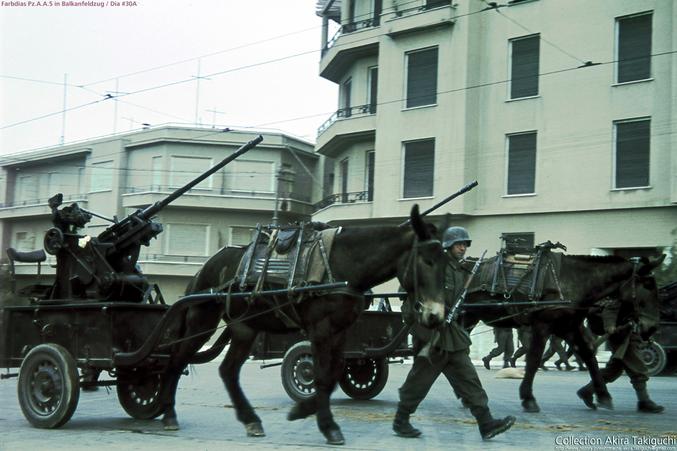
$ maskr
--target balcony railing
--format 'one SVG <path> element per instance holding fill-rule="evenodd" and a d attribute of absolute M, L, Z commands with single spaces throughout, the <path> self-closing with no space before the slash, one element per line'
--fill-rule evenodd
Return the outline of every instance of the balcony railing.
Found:
<path fill-rule="evenodd" d="M 445 6 L 451 5 L 451 0 L 436 0 L 432 1 L 426 1 L 425 5 L 395 11 L 395 16 L 398 17 L 409 15 L 421 12 L 440 7 Z"/>
<path fill-rule="evenodd" d="M 36 199 L 33 199 L 16 201 L 12 201 L 4 203 L 0 203 L 0 208 L 8 208 L 13 207 L 26 206 L 47 205 L 49 198 L 40 198 Z M 83 194 L 70 194 L 63 196 L 63 201 L 87 201 L 87 195 Z"/>
<path fill-rule="evenodd" d="M 339 204 L 344 204 L 360 202 L 369 202 L 373 200 L 373 191 L 360 191 L 356 192 L 336 193 L 326 197 L 319 202 L 313 205 L 313 211 L 315 212 L 334 204 L 341 203 Z"/>
<path fill-rule="evenodd" d="M 226 189 L 198 189 L 190 189 L 187 193 L 198 194 L 245 197 L 267 198 L 269 199 L 275 196 L 275 192 L 265 191 L 250 191 L 242 189 L 236 189 L 232 190 Z M 140 187 L 128 187 L 124 189 L 125 194 L 146 193 L 151 193 L 155 194 L 168 195 L 177 188 L 165 185 L 149 185 Z M 310 203 L 311 199 L 310 195 L 296 192 L 280 192 L 280 199 L 289 199 L 307 203 Z"/>
<path fill-rule="evenodd" d="M 337 40 L 341 35 L 351 33 L 363 29 L 379 26 L 380 24 L 380 16 L 356 22 L 352 22 L 341 26 L 334 35 L 327 43 L 322 50 L 322 56 L 327 51 L 334 46 Z"/>
<path fill-rule="evenodd" d="M 139 258 L 140 263 L 146 262 L 153 263 L 195 263 L 202 264 L 206 262 L 209 258 L 209 256 L 197 256 L 175 255 L 155 254 L 149 253 L 143 254 L 143 252 Z"/>
<path fill-rule="evenodd" d="M 377 106 L 374 102 L 373 104 L 368 104 L 343 108 L 339 109 L 328 118 L 318 129 L 317 135 L 319 136 L 337 120 L 343 118 L 349 118 L 355 116 L 361 116 L 375 114 L 376 112 Z"/>

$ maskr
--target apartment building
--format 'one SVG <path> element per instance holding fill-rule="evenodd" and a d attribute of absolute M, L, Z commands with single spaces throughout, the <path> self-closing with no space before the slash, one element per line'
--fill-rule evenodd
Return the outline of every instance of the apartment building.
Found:
<path fill-rule="evenodd" d="M 650 0 L 602 0 L 596 1 L 512 0 L 500 4 L 476 0 L 327 0 L 318 2 L 318 13 L 323 19 L 321 76 L 339 85 L 338 109 L 318 130 L 316 152 L 334 159 L 331 195 L 313 218 L 326 221 L 365 221 L 404 217 L 415 202 L 426 209 L 472 180 L 478 180 L 480 186 L 437 212 L 452 212 L 455 223 L 471 229 L 474 249 L 498 250 L 500 234 L 510 234 L 532 244 L 550 239 L 567 245 L 570 253 L 642 255 L 660 252 L 673 244 L 672 230 L 677 226 L 677 158 L 675 143 L 677 103 L 676 10 L 673 2 Z"/>
<path fill-rule="evenodd" d="M 490 256 L 502 246 L 501 236 L 527 247 L 548 240 L 563 242 L 571 254 L 655 255 L 674 247 L 677 229 L 677 53 L 677 9 L 675 3 L 657 0 L 506 0 L 500 3 L 476 0 L 319 0 L 316 9 L 322 21 L 320 76 L 339 85 L 338 109 L 318 130 L 316 152 L 333 159 L 325 201 L 312 217 L 316 220 L 360 223 L 403 219 L 415 202 L 425 210 L 474 179 L 480 186 L 432 214 L 452 213 L 453 222 L 469 229 L 474 242 L 468 253 L 478 255 L 486 248 Z M 483 349 L 491 346 L 491 333 L 478 338 Z"/>
<path fill-rule="evenodd" d="M 256 132 L 180 126 L 161 126 L 78 143 L 4 156 L 0 160 L 0 247 L 5 258 L 5 249 L 12 247 L 24 251 L 42 248 L 44 232 L 51 227 L 51 212 L 47 202 L 50 197 L 59 192 L 64 194 L 64 206 L 76 202 L 80 207 L 97 214 L 80 233 L 96 237 L 111 223 L 104 218 L 123 218 L 129 213 L 157 202 L 227 157 L 243 144 L 257 136 Z M 155 221 L 162 223 L 165 230 L 147 247 L 142 246 L 139 263 L 151 282 L 159 285 L 167 302 L 173 302 L 182 294 L 188 282 L 206 260 L 223 246 L 248 244 L 257 223 L 270 224 L 275 216 L 279 224 L 310 220 L 313 203 L 320 199 L 320 157 L 314 153 L 312 144 L 284 134 L 265 132 L 263 142 L 196 186 L 159 213 Z M 18 264 L 19 284 L 30 282 L 37 269 L 34 264 Z M 54 276 L 54 257 L 41 267 L 46 280 Z"/>

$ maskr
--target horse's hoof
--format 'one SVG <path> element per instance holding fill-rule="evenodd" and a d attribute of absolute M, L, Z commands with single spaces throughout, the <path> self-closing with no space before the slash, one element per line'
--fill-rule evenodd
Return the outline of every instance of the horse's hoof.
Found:
<path fill-rule="evenodd" d="M 178 421 L 174 418 L 163 418 L 162 420 L 163 428 L 164 430 L 169 431 L 176 431 L 180 429 L 179 426 Z"/>
<path fill-rule="evenodd" d="M 261 437 L 265 436 L 265 432 L 264 431 L 261 423 L 259 422 L 253 422 L 255 423 L 251 423 L 245 424 L 245 428 L 247 433 L 247 436 L 252 437 Z"/>
<path fill-rule="evenodd" d="M 292 421 L 306 418 L 315 412 L 309 412 L 304 410 L 301 406 L 301 404 L 297 403 L 292 408 L 289 412 L 287 416 L 288 421 Z"/>
<path fill-rule="evenodd" d="M 598 394 L 597 399 L 597 405 L 602 408 L 610 410 L 614 410 L 612 398 L 608 396 L 599 396 Z"/>
<path fill-rule="evenodd" d="M 540 408 L 536 402 L 535 400 L 524 400 L 522 403 L 523 408 L 525 412 L 533 413 L 537 413 L 540 412 Z"/>
<path fill-rule="evenodd" d="M 323 432 L 327 442 L 327 444 L 334 445 L 344 445 L 345 441 L 344 437 L 339 428 L 333 428 Z"/>

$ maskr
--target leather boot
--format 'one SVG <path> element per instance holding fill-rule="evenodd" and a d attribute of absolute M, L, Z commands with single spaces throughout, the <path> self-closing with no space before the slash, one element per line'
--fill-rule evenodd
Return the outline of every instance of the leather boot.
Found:
<path fill-rule="evenodd" d="M 489 440 L 497 435 L 506 431 L 515 423 L 516 419 L 514 416 L 508 416 L 502 419 L 492 419 L 478 424 L 481 436 L 483 440 Z"/>
<path fill-rule="evenodd" d="M 558 371 L 562 371 L 562 370 L 561 366 L 562 362 L 561 360 L 557 360 L 556 362 L 555 360 L 555 366 L 557 367 Z"/>
<path fill-rule="evenodd" d="M 512 358 L 509 359 L 510 363 L 510 366 L 514 368 L 516 367 L 516 359 Z"/>
<path fill-rule="evenodd" d="M 655 403 L 655 402 L 651 400 L 645 386 L 640 388 L 636 388 L 636 392 L 638 400 L 637 409 L 639 412 L 650 413 L 661 413 L 664 411 L 664 407 Z"/>
<path fill-rule="evenodd" d="M 401 437 L 410 438 L 415 438 L 421 436 L 421 431 L 413 427 L 409 421 L 409 414 L 402 411 L 398 409 L 395 417 L 393 423 L 393 429 L 396 434 Z"/>
<path fill-rule="evenodd" d="M 503 366 L 503 368 L 509 368 L 511 366 L 509 361 L 507 360 L 505 360 Z"/>
<path fill-rule="evenodd" d="M 594 387 L 592 383 L 590 383 L 585 386 L 581 388 L 577 391 L 577 396 L 582 399 L 585 405 L 591 409 L 596 410 L 597 406 L 594 402 Z"/>
<path fill-rule="evenodd" d="M 486 356 L 482 358 L 482 359 L 484 366 L 487 370 L 490 370 L 490 362 L 491 358 L 488 356 Z"/>
<path fill-rule="evenodd" d="M 575 367 L 571 365 L 567 362 L 565 363 L 566 369 L 565 367 L 566 371 L 571 371 L 575 369 Z"/>

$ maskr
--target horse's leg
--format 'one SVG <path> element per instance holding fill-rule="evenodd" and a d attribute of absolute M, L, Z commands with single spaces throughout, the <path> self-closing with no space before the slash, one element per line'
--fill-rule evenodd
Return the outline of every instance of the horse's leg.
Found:
<path fill-rule="evenodd" d="M 524 411 L 533 413 L 540 412 L 540 408 L 537 403 L 533 395 L 533 382 L 536 373 L 541 364 L 543 354 L 546 340 L 549 335 L 545 329 L 545 325 L 535 323 L 532 327 L 532 339 L 527 354 L 526 361 L 525 374 L 519 389 L 520 397 Z"/>
<path fill-rule="evenodd" d="M 570 339 L 573 349 L 583 361 L 587 367 L 591 378 L 591 387 L 597 396 L 598 405 L 603 408 L 613 409 L 612 397 L 608 391 L 594 351 L 594 344 L 590 343 L 586 340 L 581 326 L 580 330 L 578 334 L 573 334 Z M 593 409 L 597 407 L 592 400 L 592 392 L 588 392 L 587 385 L 577 393 L 587 406 Z"/>
<path fill-rule="evenodd" d="M 163 384 L 159 395 L 164 404 L 162 422 L 163 426 L 165 430 L 179 430 L 179 426 L 175 409 L 175 405 L 176 393 L 180 377 L 185 367 L 185 365 L 181 367 L 171 366 L 164 373 Z"/>
<path fill-rule="evenodd" d="M 339 426 L 334 422 L 330 407 L 330 397 L 343 370 L 343 350 L 346 334 L 345 330 L 337 331 L 331 326 L 331 320 L 326 317 L 318 323 L 309 328 L 314 367 L 314 381 L 316 394 L 313 398 L 297 403 L 290 412 L 288 416 L 289 420 L 304 418 L 316 411 L 318 427 L 329 444 L 340 445 L 346 443 Z"/>
<path fill-rule="evenodd" d="M 240 386 L 239 377 L 242 366 L 248 357 L 253 343 L 257 336 L 257 332 L 243 325 L 232 325 L 233 330 L 231 342 L 225 358 L 219 368 L 219 373 L 229 394 L 235 410 L 237 419 L 244 424 L 248 436 L 258 437 L 265 436 L 261 421 L 246 397 Z"/>

